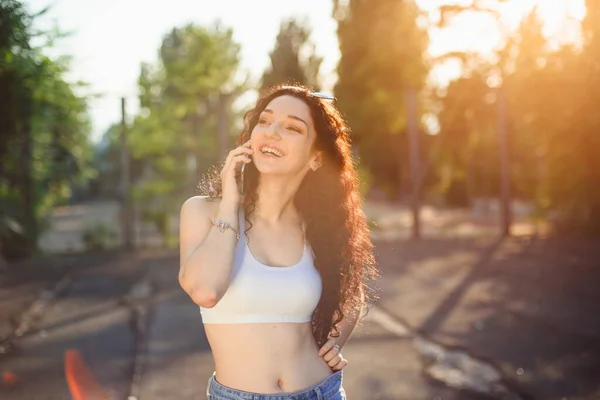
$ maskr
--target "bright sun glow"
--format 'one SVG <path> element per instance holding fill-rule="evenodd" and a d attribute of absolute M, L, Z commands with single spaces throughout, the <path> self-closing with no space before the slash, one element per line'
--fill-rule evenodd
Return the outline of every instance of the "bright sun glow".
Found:
<path fill-rule="evenodd" d="M 489 14 L 480 12 L 466 12 L 453 19 L 450 25 L 442 29 L 431 29 L 430 34 L 430 45 L 427 53 L 434 57 L 453 52 L 476 52 L 484 56 L 491 56 L 496 48 L 502 45 L 504 36 L 518 28 L 519 24 L 525 16 L 535 8 L 538 16 L 543 25 L 543 33 L 548 39 L 550 47 L 566 43 L 577 43 L 579 39 L 579 31 L 580 23 L 585 15 L 585 0 L 509 0 L 497 6 L 498 18 Z M 430 80 L 438 85 L 444 86 L 451 80 L 461 75 L 461 63 L 456 59 L 451 59 L 433 68 L 430 73 Z M 429 12 L 430 19 L 435 20 L 440 17 L 436 10 L 443 4 L 456 4 L 467 5 L 472 4 L 473 0 L 416 0 L 420 7 Z M 428 114 L 423 121 L 431 134 L 439 133 L 439 125 L 436 117 Z"/>
<path fill-rule="evenodd" d="M 542 22 L 544 35 L 554 44 L 577 41 L 579 32 L 578 27 L 585 14 L 585 7 L 584 0 L 510 0 L 496 6 L 499 16 L 499 21 L 489 14 L 478 12 L 466 12 L 459 17 L 454 18 L 451 26 L 445 29 L 437 29 L 432 32 L 430 52 L 434 56 L 453 51 L 474 51 L 486 54 L 501 44 L 505 34 L 517 28 L 523 17 L 537 7 L 537 14 Z M 421 0 L 417 3 L 425 10 L 435 10 L 436 6 L 455 3 L 468 5 L 471 1 L 429 0 Z M 432 18 L 436 17 L 435 13 L 432 13 Z"/>
<path fill-rule="evenodd" d="M 580 22 L 583 18 L 585 14 L 585 5 L 583 0 L 578 1 L 576 0 L 549 1 L 537 0 L 538 10 L 540 16 L 546 25 L 549 35 L 559 38 L 563 33 L 563 29 L 565 28 L 565 24 L 569 25 L 575 21 Z"/>
<path fill-rule="evenodd" d="M 427 52 L 434 57 L 453 52 L 476 52 L 489 57 L 503 42 L 507 34 L 514 31 L 525 16 L 535 8 L 543 26 L 543 34 L 549 39 L 549 45 L 555 47 L 561 44 L 579 42 L 579 25 L 585 14 L 585 0 L 509 0 L 496 6 L 498 13 L 498 18 L 488 13 L 476 12 L 466 12 L 452 19 L 450 25 L 442 29 L 431 29 L 430 34 L 430 46 Z M 436 68 L 431 72 L 433 81 L 443 84 L 460 74 L 460 63 L 454 60 Z M 460 4 L 465 5 L 472 4 L 472 1 L 432 0 L 419 0 L 418 3 L 421 8 L 430 12 L 430 18 L 434 20 L 439 17 L 435 10 L 442 4 Z"/>

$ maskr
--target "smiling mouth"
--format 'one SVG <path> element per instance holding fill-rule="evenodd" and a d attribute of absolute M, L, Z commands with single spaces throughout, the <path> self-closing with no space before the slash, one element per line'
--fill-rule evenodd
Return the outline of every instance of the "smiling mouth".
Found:
<path fill-rule="evenodd" d="M 279 150 L 271 147 L 265 146 L 263 146 L 260 150 L 262 154 L 267 155 L 278 157 L 278 158 L 283 156 L 283 153 Z"/>

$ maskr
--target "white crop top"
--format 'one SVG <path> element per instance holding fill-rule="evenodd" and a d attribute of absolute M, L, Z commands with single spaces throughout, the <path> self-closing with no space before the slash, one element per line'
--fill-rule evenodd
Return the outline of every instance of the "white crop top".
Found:
<path fill-rule="evenodd" d="M 303 254 L 300 261 L 293 266 L 285 267 L 274 267 L 265 265 L 257 261 L 251 253 L 247 244 L 247 239 L 244 233 L 245 227 L 243 212 L 240 210 L 240 237 L 234 251 L 233 268 L 230 284 L 227 291 L 218 303 L 212 308 L 200 307 L 203 323 L 209 324 L 296 322 L 295 323 L 312 321 L 312 314 L 320 299 L 322 291 L 322 280 L 314 265 L 314 257 L 309 245 L 305 243 Z"/>

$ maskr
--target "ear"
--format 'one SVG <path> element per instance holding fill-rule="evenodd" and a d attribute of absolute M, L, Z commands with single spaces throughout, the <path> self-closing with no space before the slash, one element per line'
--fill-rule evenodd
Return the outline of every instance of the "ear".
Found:
<path fill-rule="evenodd" d="M 322 166 L 322 154 L 319 150 L 313 157 L 313 158 L 310 163 L 310 167 L 312 171 L 315 171 Z"/>

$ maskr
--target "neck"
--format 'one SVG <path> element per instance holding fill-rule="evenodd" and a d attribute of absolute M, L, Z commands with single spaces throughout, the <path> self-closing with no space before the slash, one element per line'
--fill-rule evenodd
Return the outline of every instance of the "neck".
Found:
<path fill-rule="evenodd" d="M 282 220 L 290 217 L 295 218 L 297 213 L 293 200 L 302 180 L 303 176 L 290 179 L 289 176 L 261 175 L 258 190 L 258 197 L 254 214 L 255 218 L 271 223 L 276 223 Z"/>

